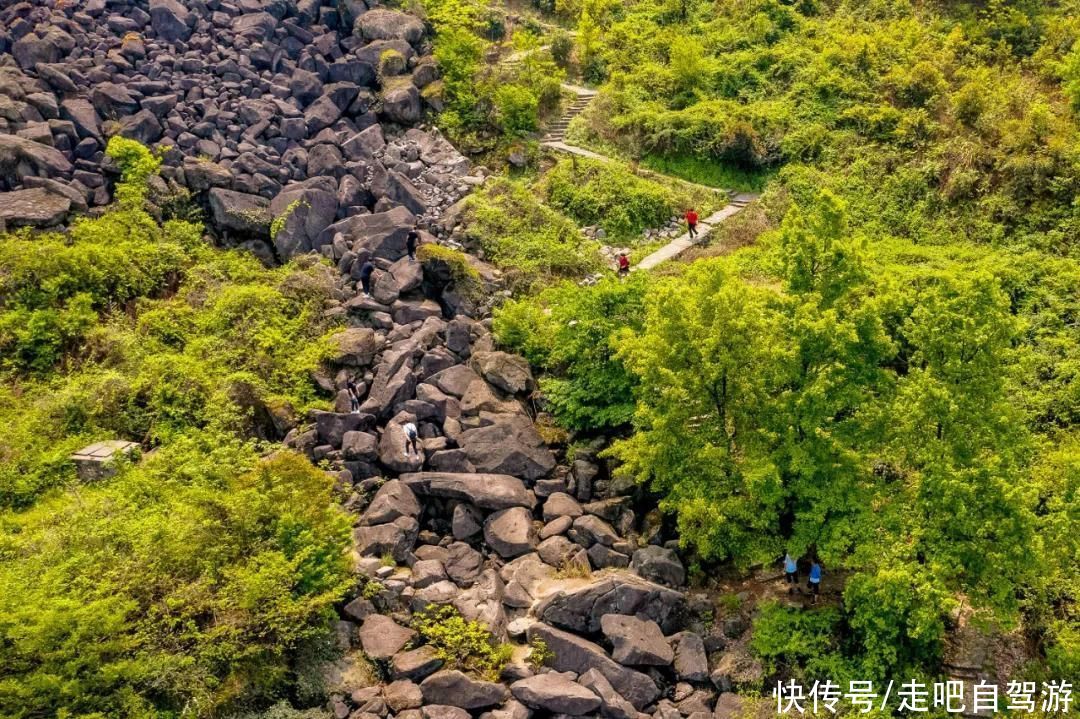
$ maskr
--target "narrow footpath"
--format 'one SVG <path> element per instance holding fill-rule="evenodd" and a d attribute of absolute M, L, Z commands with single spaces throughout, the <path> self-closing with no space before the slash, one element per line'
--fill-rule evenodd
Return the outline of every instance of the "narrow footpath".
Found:
<path fill-rule="evenodd" d="M 714 227 L 737 213 L 758 197 L 756 193 L 733 193 L 715 188 L 708 188 L 721 192 L 726 192 L 731 198 L 730 203 L 698 222 L 698 234 L 694 239 L 686 232 L 646 257 L 632 269 L 636 270 L 646 270 L 654 268 L 661 263 L 675 258 L 691 247 L 702 242 Z M 582 113 L 597 95 L 597 91 L 563 82 L 563 90 L 574 94 L 575 98 L 561 117 L 549 127 L 541 142 L 541 146 L 555 151 L 599 161 L 615 162 L 619 161 L 591 150 L 566 143 L 566 135 L 572 119 Z M 651 172 L 655 177 L 682 180 L 661 173 Z"/>

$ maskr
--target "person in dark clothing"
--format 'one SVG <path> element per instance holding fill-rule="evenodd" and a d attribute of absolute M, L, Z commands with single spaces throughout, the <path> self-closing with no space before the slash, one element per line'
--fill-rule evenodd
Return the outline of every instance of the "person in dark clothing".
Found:
<path fill-rule="evenodd" d="M 370 260 L 366 260 L 362 266 L 360 272 L 360 279 L 364 296 L 370 297 L 371 291 L 371 277 L 375 268 L 373 264 Z"/>
<path fill-rule="evenodd" d="M 816 605 L 820 591 L 820 585 L 822 578 L 822 568 L 820 564 L 817 560 L 813 560 L 811 566 L 809 577 L 808 586 L 812 595 L 812 603 Z"/>
<path fill-rule="evenodd" d="M 406 247 L 409 259 L 415 261 L 416 257 L 416 250 L 419 240 L 419 236 L 416 230 L 414 229 L 409 231 L 407 238 Z"/>
<path fill-rule="evenodd" d="M 357 386 L 351 378 L 346 382 L 346 388 L 349 396 L 350 404 L 350 412 L 354 414 L 359 413 L 360 406 L 359 391 Z"/>
<path fill-rule="evenodd" d="M 630 263 L 626 253 L 620 253 L 617 258 L 618 274 L 621 277 L 625 277 L 630 272 Z"/>
<path fill-rule="evenodd" d="M 697 238 L 697 232 L 696 227 L 698 220 L 698 214 L 691 208 L 686 211 L 685 218 L 688 228 L 688 233 L 691 239 Z"/>

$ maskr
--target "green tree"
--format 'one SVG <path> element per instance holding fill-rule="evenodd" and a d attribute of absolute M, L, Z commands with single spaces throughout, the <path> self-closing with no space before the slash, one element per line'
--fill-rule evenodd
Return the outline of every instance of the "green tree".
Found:
<path fill-rule="evenodd" d="M 643 273 L 636 273 L 625 281 L 609 277 L 592 286 L 583 287 L 571 282 L 565 282 L 545 290 L 536 297 L 508 302 L 495 313 L 494 330 L 498 341 L 525 355 L 532 364 L 546 371 L 540 382 L 544 396 L 561 425 L 578 430 L 603 430 L 629 424 L 634 412 L 635 379 L 616 356 L 617 334 L 620 330 L 641 328 L 644 317 L 643 301 L 648 277 Z"/>
<path fill-rule="evenodd" d="M 705 556 L 748 563 L 771 557 L 780 547 L 778 517 L 783 501 L 782 479 L 770 456 L 771 439 L 764 430 L 791 355 L 783 343 L 781 318 L 776 310 L 777 297 L 770 290 L 752 287 L 731 276 L 718 263 L 694 264 L 682 279 L 659 282 L 646 298 L 645 330 L 637 335 L 628 333 L 620 340 L 619 355 L 638 378 L 638 406 L 633 437 L 613 443 L 610 453 L 623 462 L 618 471 L 663 492 L 662 507 L 677 514 L 681 537 Z"/>

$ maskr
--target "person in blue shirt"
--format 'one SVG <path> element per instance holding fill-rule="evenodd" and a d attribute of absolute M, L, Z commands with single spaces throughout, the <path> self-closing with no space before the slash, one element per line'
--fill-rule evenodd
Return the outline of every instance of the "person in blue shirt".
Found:
<path fill-rule="evenodd" d="M 784 558 L 784 565 L 785 579 L 788 585 L 788 593 L 789 595 L 798 590 L 798 572 L 797 561 L 787 552 Z"/>
<path fill-rule="evenodd" d="M 812 603 L 816 605 L 820 590 L 820 585 L 822 578 L 822 567 L 816 559 L 812 561 L 808 585 L 812 595 Z"/>

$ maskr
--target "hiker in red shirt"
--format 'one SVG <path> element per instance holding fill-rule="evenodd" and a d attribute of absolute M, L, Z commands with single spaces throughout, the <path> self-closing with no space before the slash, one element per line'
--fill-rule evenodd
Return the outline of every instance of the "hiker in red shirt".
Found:
<path fill-rule="evenodd" d="M 688 232 L 691 239 L 697 238 L 697 232 L 696 227 L 698 220 L 698 214 L 691 208 L 686 211 L 685 218 L 688 228 Z"/>
<path fill-rule="evenodd" d="M 620 253 L 617 260 L 618 268 L 618 276 L 623 277 L 629 273 L 630 263 L 626 253 Z"/>

